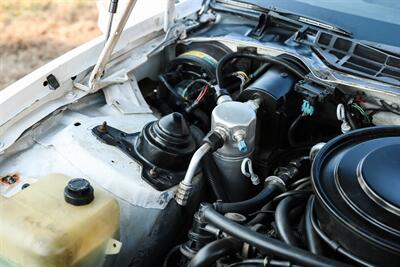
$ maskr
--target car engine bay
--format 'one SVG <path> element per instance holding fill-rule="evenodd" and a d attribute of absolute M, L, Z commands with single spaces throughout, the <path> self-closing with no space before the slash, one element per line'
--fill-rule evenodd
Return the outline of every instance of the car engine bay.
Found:
<path fill-rule="evenodd" d="M 128 81 L 112 84 L 54 112 L 26 131 L 0 158 L 0 266 L 214 266 L 222 267 L 251 266 L 397 266 L 400 261 L 400 179 L 400 139 L 399 56 L 363 44 L 347 35 L 300 23 L 296 24 L 273 12 L 263 16 L 213 1 L 208 8 L 175 24 L 189 28 L 184 36 L 162 46 L 152 46 L 148 61 L 128 73 Z"/>

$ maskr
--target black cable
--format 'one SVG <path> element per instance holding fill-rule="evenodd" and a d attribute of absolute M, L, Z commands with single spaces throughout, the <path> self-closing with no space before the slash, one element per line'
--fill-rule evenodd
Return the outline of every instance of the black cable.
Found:
<path fill-rule="evenodd" d="M 311 180 L 311 177 L 306 177 L 302 178 L 292 183 L 289 188 L 293 189 L 302 184 Z"/>
<path fill-rule="evenodd" d="M 294 190 L 301 190 L 306 189 L 306 188 L 311 186 L 312 182 L 311 184 L 311 180 L 309 180 L 301 184 L 294 188 Z"/>
<path fill-rule="evenodd" d="M 250 81 L 255 80 L 261 76 L 270 66 L 271 68 L 271 64 L 269 63 L 264 63 L 251 74 L 249 76 Z"/>
<path fill-rule="evenodd" d="M 346 120 L 347 120 L 352 130 L 357 129 L 359 128 L 356 122 L 352 116 L 351 112 L 346 108 L 345 113 Z"/>
<path fill-rule="evenodd" d="M 400 111 L 395 109 L 386 102 L 383 100 L 380 101 L 380 102 L 383 107 L 389 111 L 397 115 L 400 115 Z"/>
<path fill-rule="evenodd" d="M 311 197 L 310 197 L 307 203 L 305 215 L 305 222 L 304 226 L 306 238 L 306 241 L 308 249 L 314 254 L 321 255 L 323 255 L 323 250 L 319 237 L 315 231 L 312 225 L 311 219 L 312 213 L 313 196 Z"/>
<path fill-rule="evenodd" d="M 278 57 L 281 58 L 285 60 L 290 63 L 294 64 L 296 66 L 300 69 L 307 73 L 308 72 L 309 72 L 308 68 L 301 62 L 295 57 L 288 54 L 282 54 Z"/>
<path fill-rule="evenodd" d="M 299 243 L 294 234 L 291 228 L 292 228 L 290 221 L 289 213 L 291 209 L 299 203 L 300 198 L 291 196 L 292 197 L 287 197 L 280 201 L 276 208 L 275 215 L 275 223 L 278 234 L 281 240 L 290 245 L 298 247 Z"/>
<path fill-rule="evenodd" d="M 369 112 L 368 115 L 370 117 L 379 112 L 390 112 L 390 111 L 384 108 L 367 108 L 363 110 L 367 112 Z"/>
<path fill-rule="evenodd" d="M 188 102 L 185 98 L 177 93 L 168 81 L 164 74 L 160 74 L 158 77 L 160 81 L 171 94 L 177 99 L 184 100 L 182 101 Z M 203 79 L 195 79 L 188 84 L 185 89 L 189 89 L 190 87 L 199 82 L 203 83 L 209 86 L 210 90 L 215 90 L 215 88 L 207 81 Z M 204 116 L 198 112 L 196 108 L 194 107 L 190 109 L 190 113 L 197 117 L 203 124 L 204 122 Z M 207 126 L 208 124 L 209 126 L 209 120 L 208 122 Z"/>
<path fill-rule="evenodd" d="M 316 255 L 302 249 L 288 245 L 280 241 L 256 232 L 246 227 L 232 221 L 220 214 L 209 205 L 203 205 L 199 212 L 201 218 L 228 234 L 259 249 L 263 254 L 274 255 L 282 259 L 287 260 L 293 263 L 306 266 L 317 267 L 348 266 L 348 265 L 328 258 Z"/>
<path fill-rule="evenodd" d="M 183 91 L 188 90 L 194 85 L 199 82 L 203 83 L 210 86 L 210 89 L 214 89 L 213 88 L 212 84 L 208 82 L 208 81 L 204 79 L 199 78 L 197 79 L 192 80 L 187 86 L 186 84 L 185 89 L 184 87 Z"/>
<path fill-rule="evenodd" d="M 247 223 L 249 225 L 253 225 L 264 222 L 268 216 L 274 213 L 274 211 L 271 212 L 272 203 L 270 202 L 269 202 L 265 205 L 264 205 L 254 218 Z"/>
<path fill-rule="evenodd" d="M 163 267 L 167 267 L 169 266 L 168 264 L 172 255 L 179 250 L 181 245 L 176 245 L 178 246 L 173 247 L 168 253 L 165 258 L 164 262 L 163 263 Z"/>
<path fill-rule="evenodd" d="M 196 119 L 197 119 L 201 126 L 201 129 L 207 132 L 208 131 L 209 131 L 210 124 L 211 124 L 209 116 L 202 110 L 198 108 L 195 108 L 191 110 L 190 115 L 191 115 Z"/>
<path fill-rule="evenodd" d="M 275 197 L 273 200 L 274 203 L 277 203 L 283 199 L 289 196 L 294 196 L 299 195 L 310 194 L 313 192 L 310 190 L 296 190 L 298 191 L 291 190 L 293 191 L 288 191 L 281 194 Z"/>
<path fill-rule="evenodd" d="M 194 108 L 190 110 L 190 114 L 196 119 L 200 122 L 201 126 L 204 131 L 208 131 L 208 130 L 210 123 L 210 119 L 208 115 L 205 112 L 198 108 Z M 160 74 L 158 77 L 159 79 L 168 90 L 176 99 L 180 99 L 186 101 L 182 96 L 177 93 L 167 80 L 164 75 Z M 202 81 L 206 83 L 208 83 L 207 81 L 200 79 L 197 81 Z"/>
<path fill-rule="evenodd" d="M 222 202 L 218 202 L 214 203 L 216 210 L 222 213 L 235 212 L 240 213 L 245 212 L 249 212 L 253 211 L 257 209 L 261 206 L 267 203 L 280 193 L 283 192 L 283 187 L 275 183 L 268 183 L 262 191 L 252 198 L 242 201 L 230 203 Z"/>
<path fill-rule="evenodd" d="M 275 267 L 300 267 L 299 265 L 295 265 L 288 261 L 282 261 L 273 259 L 269 259 L 267 258 L 265 259 L 246 259 L 236 263 L 231 264 L 227 267 L 242 267 L 249 266 L 253 267 L 257 266 L 268 267 L 266 266 Z"/>
<path fill-rule="evenodd" d="M 311 217 L 310 217 L 312 225 L 313 228 L 320 238 L 333 250 L 341 254 L 347 258 L 358 264 L 362 266 L 368 267 L 372 267 L 376 266 L 356 256 L 349 252 L 338 243 L 327 236 L 325 234 L 319 227 L 314 217 L 313 211 L 314 209 L 314 197 L 313 195 L 310 199 L 311 203 Z"/>
<path fill-rule="evenodd" d="M 238 240 L 231 238 L 222 238 L 224 239 L 219 239 L 212 242 L 208 244 L 199 250 L 189 263 L 188 267 L 207 267 L 211 266 L 220 258 L 227 255 L 231 254 L 240 250 L 241 244 Z"/>
<path fill-rule="evenodd" d="M 163 74 L 160 74 L 158 77 L 159 79 L 168 90 L 171 94 L 172 94 L 178 99 L 183 99 L 182 96 L 178 95 L 177 93 L 172 87 L 167 80 Z"/>
<path fill-rule="evenodd" d="M 294 147 L 298 147 L 305 146 L 309 144 L 308 142 L 304 142 L 300 143 L 301 142 L 296 141 L 295 136 L 295 130 L 296 130 L 298 125 L 301 120 L 301 119 L 305 117 L 303 114 L 300 114 L 293 122 L 290 126 L 288 130 L 288 139 L 290 146 Z"/>
<path fill-rule="evenodd" d="M 223 70 L 226 63 L 233 59 L 238 58 L 246 58 L 260 61 L 268 63 L 272 63 L 284 67 L 299 78 L 304 80 L 305 76 L 305 73 L 295 65 L 281 58 L 265 55 L 260 55 L 238 52 L 228 54 L 221 59 L 218 63 L 216 71 L 216 75 L 217 83 L 222 91 L 224 90 L 223 79 Z"/>

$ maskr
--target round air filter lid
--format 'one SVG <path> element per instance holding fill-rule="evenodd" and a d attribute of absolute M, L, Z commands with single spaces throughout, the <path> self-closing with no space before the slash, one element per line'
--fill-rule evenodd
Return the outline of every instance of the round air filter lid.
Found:
<path fill-rule="evenodd" d="M 379 251 L 388 251 L 388 256 L 398 255 L 400 260 L 400 127 L 374 127 L 354 131 L 336 138 L 327 143 L 318 154 L 314 161 L 312 171 L 313 185 L 317 199 L 316 214 L 321 223 L 321 228 L 330 235 L 330 237 L 348 249 L 358 251 L 365 259 Z M 353 245 L 358 244 L 358 248 Z"/>
<path fill-rule="evenodd" d="M 360 163 L 358 169 L 358 180 L 365 193 L 380 206 L 392 212 L 397 215 L 400 215 L 400 174 L 399 170 L 400 166 L 400 144 L 395 144 L 386 146 L 380 147 L 369 153 Z M 382 173 L 382 163 L 385 169 Z"/>

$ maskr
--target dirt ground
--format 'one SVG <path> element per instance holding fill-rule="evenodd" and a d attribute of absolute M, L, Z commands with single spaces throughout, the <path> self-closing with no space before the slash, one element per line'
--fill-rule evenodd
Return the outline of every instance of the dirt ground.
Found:
<path fill-rule="evenodd" d="M 97 15 L 96 0 L 0 0 L 0 90 L 6 87 L 13 82 L 60 55 L 85 42 L 101 34 L 97 26 Z"/>

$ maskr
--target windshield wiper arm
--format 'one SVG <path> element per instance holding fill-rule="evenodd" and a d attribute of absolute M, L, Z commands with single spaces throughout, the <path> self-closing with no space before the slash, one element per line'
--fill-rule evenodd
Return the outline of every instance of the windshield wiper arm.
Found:
<path fill-rule="evenodd" d="M 352 33 L 344 29 L 328 23 L 322 22 L 318 20 L 308 18 L 306 17 L 300 16 L 296 19 L 300 22 L 306 23 L 306 24 L 318 27 L 324 29 L 332 31 L 338 33 L 340 33 L 347 36 L 351 36 L 352 34 Z"/>
<path fill-rule="evenodd" d="M 347 36 L 352 36 L 351 32 L 343 28 L 336 25 L 312 18 L 307 17 L 303 15 L 291 12 L 285 10 L 281 10 L 275 7 L 266 8 L 253 4 L 249 3 L 245 3 L 241 1 L 231 0 L 213 0 L 218 3 L 219 3 L 233 7 L 237 9 L 245 9 L 249 10 L 253 12 L 265 13 L 270 16 L 279 19 L 283 19 L 290 22 L 295 23 L 300 23 L 305 24 L 316 27 L 322 29 L 327 30 Z"/>

